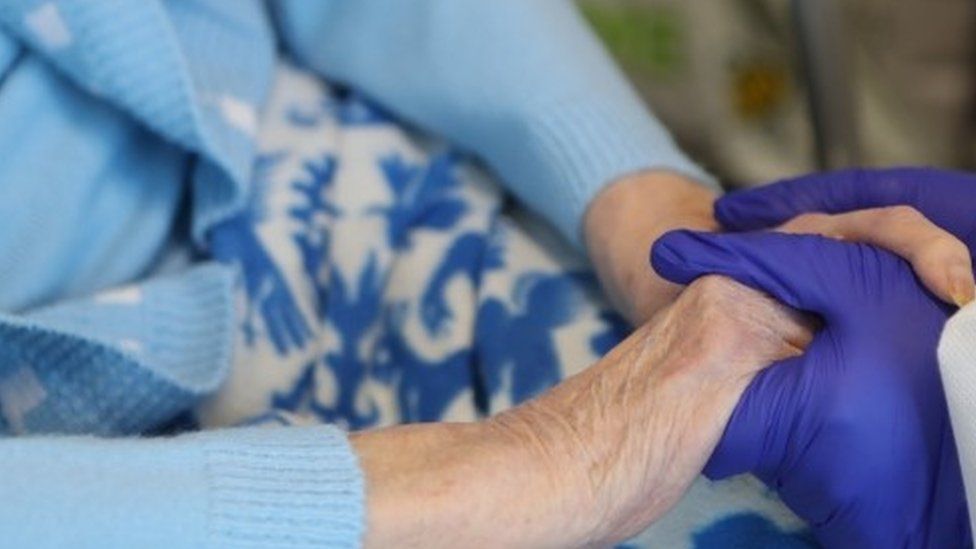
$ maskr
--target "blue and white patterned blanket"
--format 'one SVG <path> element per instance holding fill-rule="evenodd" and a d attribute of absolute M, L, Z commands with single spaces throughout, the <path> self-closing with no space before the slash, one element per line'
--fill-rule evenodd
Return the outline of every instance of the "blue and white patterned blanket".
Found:
<path fill-rule="evenodd" d="M 232 375 L 221 391 L 198 409 L 197 418 L 204 427 L 250 422 L 330 422 L 356 429 L 413 421 L 478 419 L 525 400 L 591 364 L 625 335 L 625 327 L 606 305 L 585 262 L 546 226 L 508 202 L 499 187 L 474 164 L 436 142 L 413 134 L 355 95 L 341 93 L 293 69 L 282 67 L 262 127 L 255 191 L 249 212 L 223 225 L 215 234 L 213 252 L 219 259 L 240 264 L 243 275 L 237 294 L 239 327 Z M 743 477 L 718 483 L 699 480 L 679 506 L 629 546 L 666 547 L 814 547 L 802 523 L 753 478 Z"/>

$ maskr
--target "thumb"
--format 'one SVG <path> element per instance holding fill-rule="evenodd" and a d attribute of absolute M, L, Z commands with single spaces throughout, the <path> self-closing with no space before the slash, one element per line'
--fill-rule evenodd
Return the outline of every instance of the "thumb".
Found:
<path fill-rule="evenodd" d="M 853 277 L 863 272 L 862 245 L 847 244 L 818 236 L 766 232 L 721 234 L 680 230 L 667 233 L 655 242 L 651 252 L 651 263 L 659 276 L 679 284 L 688 284 L 698 277 L 710 274 L 724 275 L 752 288 L 765 292 L 793 308 L 818 314 L 830 321 L 855 307 L 861 298 Z"/>

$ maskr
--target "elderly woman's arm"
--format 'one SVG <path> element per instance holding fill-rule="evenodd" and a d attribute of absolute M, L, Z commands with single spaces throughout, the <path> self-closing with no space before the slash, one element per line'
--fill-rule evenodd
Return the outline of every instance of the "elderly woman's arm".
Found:
<path fill-rule="evenodd" d="M 625 341 L 599 363 L 535 399 L 483 423 L 404 426 L 354 434 L 349 442 L 340 430 L 331 427 L 230 429 L 171 438 L 102 440 L 90 437 L 29 437 L 0 441 L 0 485 L 4 486 L 0 530 L 7 545 L 20 547 L 255 546 L 295 547 L 358 546 L 365 531 L 366 546 L 431 547 L 558 547 L 605 544 L 637 533 L 672 505 L 702 468 L 745 386 L 757 370 L 777 359 L 797 353 L 809 334 L 793 315 L 760 294 L 712 276 L 692 284 L 673 305 Z"/>
<path fill-rule="evenodd" d="M 636 534 L 673 506 L 701 470 L 742 392 L 757 371 L 774 360 L 798 353 L 809 339 L 808 327 L 797 316 L 765 297 L 725 279 L 710 277 L 694 282 L 673 305 L 635 333 L 595 365 L 537 398 L 483 423 L 413 425 L 357 434 L 352 437 L 366 475 L 368 510 L 367 547 L 546 547 L 603 546 Z"/>

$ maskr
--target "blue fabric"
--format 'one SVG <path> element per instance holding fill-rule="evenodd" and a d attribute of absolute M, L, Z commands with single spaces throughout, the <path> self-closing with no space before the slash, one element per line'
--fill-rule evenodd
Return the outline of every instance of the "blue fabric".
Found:
<path fill-rule="evenodd" d="M 194 187 L 194 233 L 201 242 L 209 225 L 239 209 L 247 193 L 257 115 L 270 82 L 274 50 L 273 37 L 260 0 L 196 0 L 192 2 L 121 2 L 110 0 L 79 1 L 9 0 L 0 3 L 0 24 L 10 36 L 16 37 L 63 72 L 82 89 L 124 111 L 166 139 L 201 155 L 202 163 Z M 93 141 L 102 138 L 97 128 L 88 135 Z"/>
<path fill-rule="evenodd" d="M 787 549 L 806 549 L 816 544 L 809 533 L 786 532 L 764 517 L 754 513 L 740 513 L 728 517 L 716 522 L 694 535 L 694 547 L 699 549 L 712 548 L 735 549 L 776 548 Z"/>
<path fill-rule="evenodd" d="M 81 299 L 103 289 L 150 275 L 177 229 L 181 204 L 188 204 L 195 242 L 224 263 L 235 266 L 243 277 L 281 353 L 302 347 L 309 336 L 307 321 L 297 314 L 283 280 L 249 233 L 252 172 L 257 124 L 272 77 L 274 35 L 263 4 L 256 1 L 149 2 L 8 0 L 0 3 L 0 25 L 4 32 L 4 75 L 0 89 L 0 148 L 10 155 L 2 168 L 4 207 L 0 207 L 0 254 L 0 310 L 21 315 L 63 299 Z M 518 194 L 574 238 L 586 203 L 599 188 L 626 172 L 655 165 L 704 177 L 673 146 L 664 131 L 649 117 L 575 12 L 563 2 L 468 4 L 433 2 L 414 12 L 397 3 L 287 3 L 276 4 L 282 40 L 300 60 L 374 96 L 392 111 L 457 141 L 488 162 Z M 434 229 L 452 224 L 462 207 L 450 198 L 421 220 L 414 211 L 439 192 L 450 157 L 426 175 L 426 186 L 402 204 L 373 213 L 389 221 L 389 234 L 398 250 L 406 245 L 406 226 L 419 223 Z M 151 314 L 159 305 L 146 304 L 141 318 L 154 317 L 152 332 L 175 338 L 166 345 L 193 355 L 198 339 L 166 324 L 177 317 Z M 345 105 L 339 114 L 347 123 L 368 125 L 389 119 L 363 103 Z M 406 160 L 391 155 L 383 164 L 394 193 L 415 176 Z M 142 374 L 115 342 L 117 368 L 133 368 L 133 381 L 111 368 L 119 385 L 135 384 Z M 49 316 L 31 329 L 87 340 L 87 332 L 60 330 L 57 318 Z M 228 302 L 203 300 L 212 309 L 210 326 L 218 330 L 229 316 Z M 491 34 L 487 41 L 459 31 L 476 23 Z M 326 163 L 310 174 L 309 193 L 330 168 Z M 41 431 L 78 430 L 44 421 L 32 425 Z M 511 20 L 546 31 L 527 33 L 508 28 Z M 89 332 L 111 334 L 112 327 L 98 325 L 93 313 Z M 31 365 L 42 370 L 72 368 L 70 362 Z M 149 421 L 134 421 L 119 433 L 153 427 Z M 16 356 L 15 344 L 0 340 L 0 351 Z M 305 242 L 303 261 L 315 261 L 314 252 Z M 424 322 L 437 323 L 437 311 L 431 308 Z M 508 67 L 514 51 L 520 52 L 518 66 Z M 396 60 L 385 54 L 392 46 L 399 53 Z M 15 317 L 0 321 L 16 328 Z M 523 74 L 552 76 L 526 80 Z M 222 274 L 207 286 L 217 289 Z"/>
<path fill-rule="evenodd" d="M 520 207 L 506 208 L 504 193 L 465 157 L 439 143 L 414 138 L 358 96 L 336 92 L 293 69 L 282 69 L 266 110 L 252 199 L 246 216 L 219 229 L 214 252 L 263 266 L 252 280 L 241 280 L 237 300 L 249 304 L 238 313 L 238 351 L 229 381 L 196 413 L 196 421 L 207 428 L 239 423 L 298 424 L 325 422 L 353 428 L 375 428 L 413 421 L 467 421 L 498 412 L 535 395 L 590 365 L 624 337 L 629 329 L 609 310 L 586 263 L 545 225 Z M 730 542 L 749 547 L 814 547 L 803 524 L 755 480 L 742 478 L 714 483 L 700 478 L 679 508 L 628 545 L 632 547 L 724 547 Z"/>
<path fill-rule="evenodd" d="M 230 267 L 206 265 L 6 318 L 5 338 L 21 355 L 4 359 L 0 385 L 0 409 L 9 433 L 91 432 L 113 434 L 144 431 L 196 402 L 217 383 L 225 381 L 207 400 L 175 418 L 176 427 L 272 424 L 288 429 L 216 431 L 185 437 L 106 440 L 81 437 L 23 437 L 0 440 L 0 482 L 17 492 L 6 500 L 16 511 L 0 516 L 0 529 L 14 545 L 181 546 L 356 546 L 363 527 L 362 478 L 342 432 L 334 428 L 303 428 L 294 424 L 327 422 L 347 427 L 373 427 L 409 421 L 476 419 L 522 401 L 588 366 L 623 337 L 627 330 L 602 299 L 587 265 L 539 221 L 519 210 L 504 212 L 504 195 L 469 159 L 442 145 L 411 138 L 398 125 L 359 96 L 334 92 L 307 75 L 282 66 L 260 127 L 261 139 L 245 210 L 213 228 L 212 253 Z M 738 528 L 731 535 L 749 546 L 772 538 L 769 529 L 792 533 L 804 526 L 756 483 L 741 479 L 720 483 L 697 482 L 681 507 L 631 545 L 677 547 L 729 516 L 752 510 L 769 528 Z M 221 371 L 228 332 L 234 348 L 229 378 Z M 227 310 L 235 316 L 216 327 L 206 322 Z M 716 547 L 710 536 L 698 547 Z"/>
<path fill-rule="evenodd" d="M 4 197 L 1 218 L 0 310 L 16 314 L 150 275 L 177 229 L 180 204 L 188 204 L 195 241 L 221 260 L 238 267 L 254 294 L 263 291 L 262 314 L 279 318 L 272 324 L 280 351 L 300 346 L 309 335 L 267 259 L 254 252 L 246 231 L 214 229 L 247 222 L 252 164 L 256 125 L 271 80 L 274 36 L 264 5 L 256 1 L 149 2 L 8 0 L 0 3 L 4 68 L 0 89 L 0 147 L 11 156 L 1 169 Z M 575 239 L 585 204 L 599 188 L 628 171 L 655 166 L 706 178 L 672 146 L 665 132 L 647 114 L 575 12 L 566 3 L 548 1 L 531 4 L 431 2 L 414 11 L 392 2 L 275 4 L 283 43 L 299 58 L 380 100 L 388 109 L 458 142 L 486 161 L 521 196 Z M 339 116 L 350 123 L 367 124 L 389 119 L 364 101 L 343 106 Z M 412 214 L 400 207 L 377 213 L 390 219 L 391 234 L 402 233 Z M 394 186 L 413 176 L 401 159 L 391 157 L 385 165 Z M 445 225 L 460 213 L 449 201 L 424 223 Z M 490 40 L 472 39 L 462 30 L 475 23 L 490 33 Z M 533 26 L 545 32 L 516 32 L 510 22 Z M 215 327 L 229 313 L 213 311 Z M 441 183 L 433 172 L 431 192 Z M 399 53 L 396 60 L 386 54 L 392 47 Z"/>
<path fill-rule="evenodd" d="M 5 546 L 38 548 L 89 547 L 128 549 L 133 547 L 198 548 L 205 547 L 358 548 L 363 530 L 363 483 L 344 432 L 333 427 L 310 427 L 225 429 L 170 438 L 134 438 L 103 440 L 90 437 L 27 437 L 0 441 L 0 482 L 4 487 L 4 511 L 0 516 L 0 524 Z"/>
<path fill-rule="evenodd" d="M 9 434 L 66 433 L 131 434 L 151 430 L 214 391 L 229 364 L 234 337 L 256 340 L 267 333 L 275 356 L 296 356 L 313 345 L 313 321 L 280 262 L 272 261 L 253 226 L 262 214 L 249 206 L 261 190 L 252 188 L 269 158 L 255 159 L 258 125 L 272 79 L 277 37 L 298 58 L 382 103 L 390 112 L 455 141 L 488 164 L 513 191 L 541 211 L 571 239 L 578 240 L 581 215 L 594 193 L 615 178 L 643 167 L 675 170 L 706 181 L 707 177 L 675 149 L 663 129 L 646 113 L 576 14 L 563 2 L 469 4 L 429 3 L 415 13 L 394 2 L 276 4 L 279 37 L 259 0 L 140 1 L 94 0 L 2 0 L 0 6 L 0 150 L 5 150 L 0 205 L 0 346 L 0 429 Z M 319 241 L 315 196 L 331 178 L 328 158 L 308 159 L 307 178 L 295 185 L 310 201 L 294 215 L 300 230 L 293 235 L 302 266 L 315 272 L 316 315 L 337 320 L 344 346 L 323 358 L 340 377 L 369 386 L 357 348 L 371 340 L 376 326 L 398 321 L 375 301 L 375 289 L 383 287 L 389 249 L 350 273 L 335 273 L 324 257 L 360 235 Z M 450 169 L 457 157 L 448 152 L 439 166 L 426 170 L 424 191 L 366 213 L 370 223 L 381 223 L 396 254 L 413 244 L 409 228 L 446 232 L 468 208 L 452 197 Z M 408 418 L 434 417 L 455 405 L 443 388 L 418 377 L 432 367 L 453 372 L 474 354 L 433 361 L 395 338 L 383 344 L 399 361 L 379 373 L 400 380 L 399 363 L 412 375 L 397 398 Z M 54 467 L 57 455 L 88 446 L 93 476 L 113 476 L 117 472 L 92 465 L 112 452 L 93 440 L 44 439 L 44 445 L 3 440 L 13 454 L 55 456 L 55 461 L 22 459 L 17 474 Z M 181 235 L 181 216 L 188 217 L 194 244 L 224 263 L 182 270 L 166 279 L 156 277 L 162 256 Z M 417 173 L 416 153 L 399 152 L 383 161 L 391 192 L 402 191 Z M 326 112 L 351 125 L 369 126 L 390 120 L 362 99 Z M 355 390 L 321 416 L 351 425 L 367 424 L 375 411 L 362 407 Z M 153 445 L 133 450 L 130 467 L 107 485 L 117 487 L 132 481 L 126 474 L 154 478 Z M 443 329 L 446 322 L 442 296 L 450 291 L 443 281 L 426 297 L 425 324 Z M 244 320 L 240 333 L 228 326 L 238 308 L 227 290 L 236 276 L 245 290 Z M 360 492 L 351 488 L 335 495 L 337 506 L 361 523 Z M 486 242 L 472 238 L 456 247 L 459 264 L 481 254 Z M 347 448 L 336 450 L 338 474 L 354 479 L 356 467 Z M 147 532 L 158 535 L 182 520 L 163 513 Z M 519 388 L 528 395 L 556 379 L 552 370 Z M 186 479 L 176 476 L 167 488 L 203 497 Z M 104 510 L 96 507 L 74 508 L 76 527 Z M 70 491 L 70 462 L 49 486 Z M 491 44 L 463 30 L 474 22 L 491 31 Z M 459 272 L 474 280 L 478 270 L 465 266 L 445 269 L 441 281 Z M 343 543 L 355 543 L 355 529 L 332 532 Z M 533 28 L 532 33 L 507 31 L 512 20 Z M 505 69 L 514 50 L 523 58 L 514 72 Z M 470 380 L 470 374 L 443 378 L 456 387 Z M 525 75 L 554 74 L 521 86 Z M 191 503 L 170 510 L 190 514 L 197 508 Z M 312 54 L 320 47 L 329 55 L 324 64 Z M 294 508 L 272 515 L 287 522 Z M 499 71 L 471 71 L 477 64 Z M 404 35 L 404 20 L 417 26 Z M 421 76 L 398 81 L 393 74 Z M 489 97 L 477 91 L 497 87 Z"/>
<path fill-rule="evenodd" d="M 140 285 L 106 291 L 89 298 L 67 301 L 21 315 L 0 315 L 0 340 L 4 342 L 0 359 L 0 409 L 9 434 L 40 433 L 137 434 L 164 423 L 215 390 L 226 377 L 233 338 L 232 273 L 221 265 L 203 264 L 171 277 L 162 277 Z"/>
<path fill-rule="evenodd" d="M 367 93 L 399 115 L 449 138 L 483 158 L 522 199 L 545 215 L 576 242 L 584 208 L 599 189 L 619 176 L 651 167 L 676 171 L 708 183 L 712 180 L 678 151 L 665 130 L 650 116 L 570 4 L 560 0 L 483 2 L 434 0 L 421 5 L 382 1 L 348 3 L 287 1 L 274 3 L 283 42 L 309 67 Z M 169 140 L 201 155 L 204 163 L 195 182 L 194 232 L 200 241 L 209 227 L 239 210 L 245 200 L 253 146 L 253 128 L 271 77 L 274 37 L 261 2 L 219 0 L 123 2 L 108 0 L 7 0 L 0 4 L 0 25 L 56 65 L 84 89 L 121 108 Z M 51 26 L 65 31 L 51 38 Z"/>
<path fill-rule="evenodd" d="M 794 308 L 819 315 L 825 324 L 802 356 L 778 362 L 756 376 L 738 404 L 704 472 L 713 479 L 751 471 L 777 492 L 792 509 L 809 521 L 818 540 L 829 547 L 973 547 L 960 468 L 940 377 L 935 349 L 950 309 L 921 286 L 908 263 L 888 252 L 867 245 L 845 243 L 818 236 L 771 233 L 710 234 L 675 231 L 656 241 L 652 254 L 655 269 L 668 280 L 685 285 L 703 274 L 722 274 L 768 293 Z"/>
<path fill-rule="evenodd" d="M 301 63 L 327 77 L 362 91 L 407 120 L 441 136 L 482 158 L 517 197 L 555 224 L 570 241 L 579 243 L 581 222 L 586 206 L 599 190 L 618 177 L 650 167 L 678 172 L 707 184 L 715 183 L 676 148 L 666 130 L 651 116 L 572 5 L 564 0 L 495 0 L 424 0 L 406 3 L 393 0 L 359 2 L 286 0 L 274 4 L 285 44 Z"/>
<path fill-rule="evenodd" d="M 132 280 L 144 274 L 174 230 L 187 158 L 175 147 L 164 142 L 106 104 L 77 89 L 36 56 L 23 54 L 7 71 L 0 89 L 0 146 L 5 160 L 0 166 L 0 282 L 0 311 L 17 312 L 61 299 L 76 297 Z"/>

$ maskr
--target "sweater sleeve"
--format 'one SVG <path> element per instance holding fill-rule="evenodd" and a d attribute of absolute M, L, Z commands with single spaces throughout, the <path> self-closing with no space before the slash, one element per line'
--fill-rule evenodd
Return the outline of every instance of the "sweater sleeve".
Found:
<path fill-rule="evenodd" d="M 343 432 L 331 427 L 291 428 L 244 428 L 205 432 L 172 438 L 102 439 L 87 437 L 35 437 L 0 440 L 0 483 L 3 487 L 3 510 L 0 521 L 4 547 L 70 547 L 262 547 L 359 547 L 364 523 L 363 483 L 357 462 Z"/>
<path fill-rule="evenodd" d="M 943 332 L 938 351 L 940 369 L 962 473 L 969 504 L 970 524 L 976 529 L 976 303 L 972 303 L 959 311 L 948 322 Z"/>
<path fill-rule="evenodd" d="M 360 90 L 399 116 L 445 138 L 483 160 L 522 201 L 554 223 L 572 241 L 580 243 L 580 224 L 587 205 L 601 188 L 625 174 L 652 168 L 674 171 L 711 186 L 716 183 L 677 148 L 668 133 L 647 110 L 569 0 L 414 0 L 363 0 L 355 2 L 286 0 L 273 3 L 283 42 L 299 62 L 333 80 Z"/>

